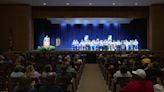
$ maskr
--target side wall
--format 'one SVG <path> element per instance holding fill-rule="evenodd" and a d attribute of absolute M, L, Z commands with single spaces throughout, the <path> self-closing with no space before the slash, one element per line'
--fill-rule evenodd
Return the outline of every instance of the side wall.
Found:
<path fill-rule="evenodd" d="M 31 7 L 27 5 L 0 5 L 0 40 L 1 44 L 0 47 L 0 51 L 6 51 L 10 49 L 14 50 L 15 51 L 22 51 L 29 50 L 33 48 L 32 44 L 33 40 L 32 24 L 31 11 Z"/>
<path fill-rule="evenodd" d="M 150 38 L 151 44 L 150 42 L 152 50 L 155 51 L 159 52 L 159 51 L 161 52 L 162 51 L 163 53 L 164 49 L 164 5 L 152 5 L 150 8 L 149 20 L 150 22 L 149 21 L 150 33 L 149 31 Z"/>

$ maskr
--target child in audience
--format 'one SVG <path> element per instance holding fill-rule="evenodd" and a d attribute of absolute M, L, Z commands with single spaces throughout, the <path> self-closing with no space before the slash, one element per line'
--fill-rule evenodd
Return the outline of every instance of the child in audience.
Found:
<path fill-rule="evenodd" d="M 154 92 L 164 92 L 164 76 L 160 75 L 162 76 L 157 77 L 157 84 L 154 85 Z"/>

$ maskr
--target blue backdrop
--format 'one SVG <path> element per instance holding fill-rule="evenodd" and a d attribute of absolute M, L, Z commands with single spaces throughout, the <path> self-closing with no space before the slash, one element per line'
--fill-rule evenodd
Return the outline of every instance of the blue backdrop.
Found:
<path fill-rule="evenodd" d="M 89 35 L 89 38 L 90 40 L 99 38 L 103 40 L 108 38 L 108 35 L 112 35 L 113 40 L 123 40 L 128 39 L 126 40 L 137 39 L 139 42 L 139 49 L 147 49 L 147 20 L 145 19 L 135 19 L 128 24 L 116 24 L 118 23 L 112 24 L 51 24 L 51 22 L 45 19 L 35 19 L 34 22 L 34 42 L 35 50 L 38 46 L 42 46 L 43 44 L 43 42 L 44 36 L 48 35 L 51 39 L 51 45 L 54 45 L 55 47 L 56 42 L 56 38 L 60 38 L 61 40 L 61 46 L 57 47 L 57 49 L 64 50 L 70 50 L 71 48 L 71 44 L 74 39 L 79 40 L 79 41 L 84 38 L 85 35 Z"/>

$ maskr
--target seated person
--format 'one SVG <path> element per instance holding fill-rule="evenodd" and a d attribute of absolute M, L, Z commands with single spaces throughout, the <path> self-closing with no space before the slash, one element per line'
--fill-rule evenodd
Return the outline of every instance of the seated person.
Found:
<path fill-rule="evenodd" d="M 148 80 L 146 80 L 146 74 L 144 70 L 142 69 L 137 69 L 136 71 L 132 71 L 132 72 L 134 75 L 133 76 L 133 80 L 130 82 L 123 88 L 122 92 L 154 92 L 154 90 L 152 82 Z"/>
<path fill-rule="evenodd" d="M 157 77 L 157 84 L 154 85 L 154 92 L 164 92 L 164 76 L 162 75 L 161 75 Z"/>
<path fill-rule="evenodd" d="M 1 52 L 0 55 L 0 63 L 4 63 L 5 62 L 5 58 L 2 54 Z"/>
<path fill-rule="evenodd" d="M 126 66 L 124 65 L 122 65 L 120 69 L 121 70 L 116 71 L 116 74 L 115 72 L 113 76 L 116 81 L 118 79 L 116 78 L 123 77 L 132 77 L 131 73 L 128 71 Z"/>
<path fill-rule="evenodd" d="M 46 67 L 45 68 L 42 74 L 43 79 L 44 78 L 48 76 L 48 74 L 52 74 L 56 75 L 56 74 L 53 70 L 51 65 L 49 64 L 44 66 Z"/>
<path fill-rule="evenodd" d="M 15 67 L 14 71 L 10 74 L 10 77 L 13 78 L 19 78 L 23 76 L 24 76 L 24 72 L 23 74 L 22 69 L 21 67 Z"/>
<path fill-rule="evenodd" d="M 55 82 L 56 78 L 56 75 L 52 74 L 48 74 L 46 80 L 45 78 L 46 82 L 44 85 L 43 85 L 39 87 L 39 92 L 64 92 L 62 88 L 59 86 L 55 85 L 56 81 Z"/>
<path fill-rule="evenodd" d="M 146 79 L 152 81 L 154 85 L 156 82 L 156 77 L 160 75 L 161 71 L 159 67 L 159 66 L 158 62 L 152 62 L 152 64 L 151 62 L 145 70 L 147 76 Z"/>
<path fill-rule="evenodd" d="M 34 86 L 35 82 L 34 82 L 29 78 L 22 77 L 16 87 L 14 88 L 13 92 L 37 92 L 37 90 Z"/>
<path fill-rule="evenodd" d="M 34 67 L 32 66 L 34 65 L 30 65 L 26 67 L 26 71 L 25 76 L 27 77 L 34 78 L 38 78 L 38 80 L 41 75 L 39 72 L 35 71 Z"/>

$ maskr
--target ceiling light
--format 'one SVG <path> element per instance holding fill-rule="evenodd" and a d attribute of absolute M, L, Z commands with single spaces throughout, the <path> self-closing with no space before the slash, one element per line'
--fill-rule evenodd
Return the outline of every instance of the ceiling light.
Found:
<path fill-rule="evenodd" d="M 113 6 L 117 5 L 115 4 L 117 3 L 112 3 Z"/>
<path fill-rule="evenodd" d="M 66 5 L 70 5 L 70 3 L 66 3 Z"/>
<path fill-rule="evenodd" d="M 48 3 L 43 3 L 44 6 L 48 5 L 46 4 Z"/>
<path fill-rule="evenodd" d="M 89 3 L 89 5 L 92 5 L 92 3 Z"/>
<path fill-rule="evenodd" d="M 136 1 L 135 5 L 137 6 L 138 4 Z"/>

